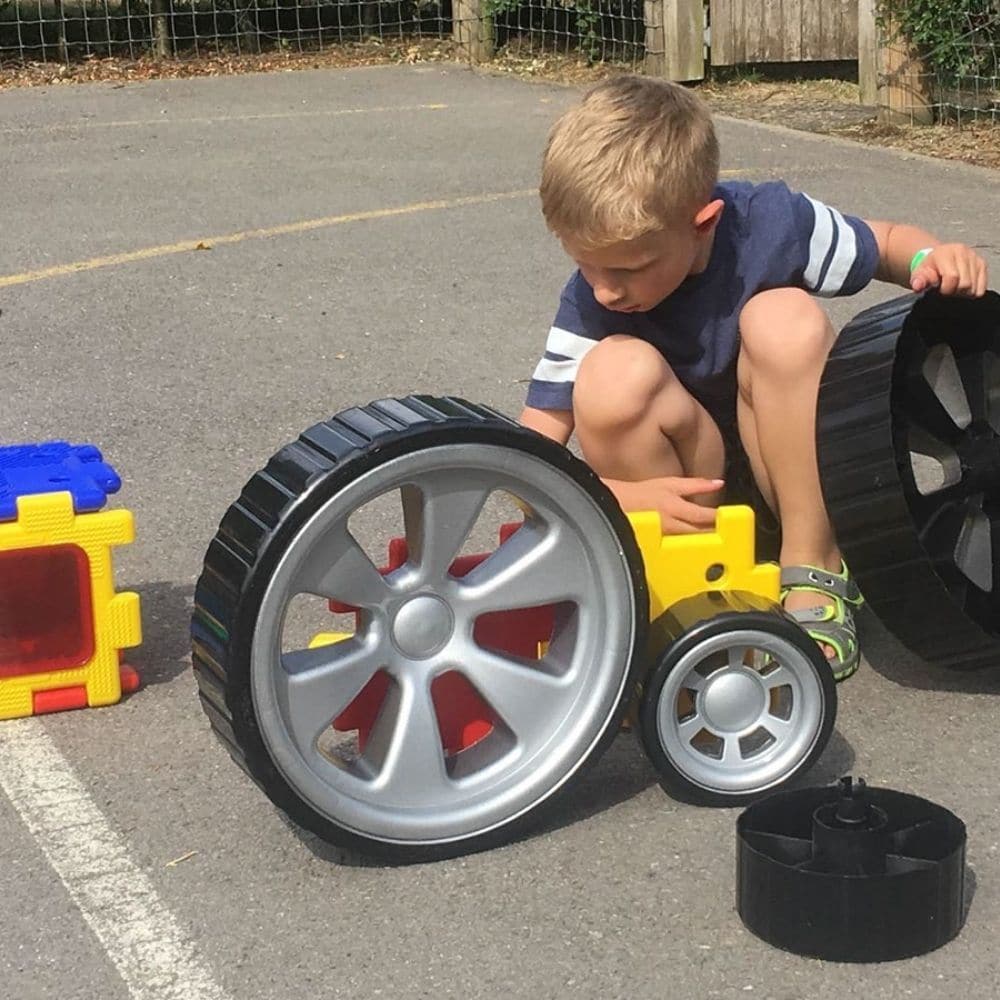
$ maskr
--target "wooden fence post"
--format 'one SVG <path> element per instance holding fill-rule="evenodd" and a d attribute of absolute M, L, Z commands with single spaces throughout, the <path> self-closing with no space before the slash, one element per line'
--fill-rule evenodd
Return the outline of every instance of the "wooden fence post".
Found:
<path fill-rule="evenodd" d="M 152 19 L 154 50 L 158 57 L 165 58 L 169 56 L 171 51 L 170 38 L 170 27 L 168 23 L 168 0 L 151 0 L 150 11 Z"/>
<path fill-rule="evenodd" d="M 859 0 L 858 9 L 858 52 L 859 100 L 862 105 L 873 106 L 878 105 L 878 32 L 876 20 L 876 0 Z"/>
<path fill-rule="evenodd" d="M 927 79 L 928 72 L 916 48 L 910 40 L 899 35 L 899 26 L 891 20 L 886 23 L 880 43 L 879 121 L 893 123 L 933 124 L 934 114 Z"/>
<path fill-rule="evenodd" d="M 677 81 L 691 81 L 704 79 L 704 0 L 644 0 L 645 36 L 645 70 L 647 74 Z"/>
<path fill-rule="evenodd" d="M 934 119 L 927 69 L 914 45 L 900 34 L 898 23 L 888 18 L 880 27 L 877 22 L 878 0 L 859 0 L 859 66 L 860 104 L 877 105 L 878 119 L 881 123 L 932 124 Z"/>
<path fill-rule="evenodd" d="M 468 61 L 475 64 L 487 61 L 493 57 L 493 19 L 486 14 L 484 0 L 453 0 L 453 37 L 460 51 Z"/>

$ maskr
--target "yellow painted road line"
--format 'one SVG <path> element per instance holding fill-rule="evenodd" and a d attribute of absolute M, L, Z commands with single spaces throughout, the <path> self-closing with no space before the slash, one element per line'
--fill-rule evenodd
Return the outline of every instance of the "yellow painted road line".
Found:
<path fill-rule="evenodd" d="M 13 286 L 108 267 L 242 242 L 247 240 L 299 233 L 348 223 L 377 220 L 425 212 L 485 204 L 537 195 L 537 189 L 527 189 L 416 203 L 402 206 L 331 216 L 217 236 L 210 236 L 54 266 L 0 277 L 0 288 Z"/>
<path fill-rule="evenodd" d="M 0 275 L 0 289 L 92 270 L 183 253 L 206 250 L 216 247 L 251 240 L 298 233 L 355 222 L 370 221 L 413 214 L 536 196 L 538 189 L 527 189 L 415 203 L 402 206 L 319 218 L 217 236 L 202 237 L 171 244 L 151 247 L 9 275 Z M 761 171 L 725 169 L 720 171 L 722 177 L 739 176 L 749 177 Z"/>
<path fill-rule="evenodd" d="M 450 106 L 446 104 L 436 103 L 405 106 L 386 106 L 264 113 L 173 118 L 166 116 L 156 118 L 113 121 L 82 120 L 44 125 L 30 125 L 0 129 L 0 134 L 20 134 L 42 131 L 46 132 L 87 128 L 112 128 L 188 124 L 214 124 L 218 123 L 359 115 L 381 113 L 447 110 Z"/>

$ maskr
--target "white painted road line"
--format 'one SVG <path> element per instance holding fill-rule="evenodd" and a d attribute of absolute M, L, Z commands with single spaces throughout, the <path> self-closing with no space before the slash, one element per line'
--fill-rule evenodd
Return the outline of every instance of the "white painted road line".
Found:
<path fill-rule="evenodd" d="M 195 946 L 159 898 L 148 876 L 129 859 L 124 838 L 112 829 L 37 718 L 0 722 L 0 786 L 39 844 L 124 981 L 133 1000 L 231 1000 L 217 983 L 197 956 Z"/>

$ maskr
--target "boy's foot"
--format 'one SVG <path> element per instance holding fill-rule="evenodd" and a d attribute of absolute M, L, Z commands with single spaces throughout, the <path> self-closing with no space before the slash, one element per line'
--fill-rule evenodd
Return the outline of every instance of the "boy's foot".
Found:
<path fill-rule="evenodd" d="M 781 571 L 781 598 L 786 610 L 823 649 L 833 671 L 834 680 L 843 681 L 857 670 L 860 660 L 860 651 L 853 611 L 863 603 L 862 595 L 842 561 L 839 573 L 808 565 L 784 566 Z"/>

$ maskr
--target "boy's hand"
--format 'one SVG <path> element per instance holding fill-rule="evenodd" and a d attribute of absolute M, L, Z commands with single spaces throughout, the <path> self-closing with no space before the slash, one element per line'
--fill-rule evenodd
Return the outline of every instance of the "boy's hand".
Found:
<path fill-rule="evenodd" d="M 985 260 L 970 247 L 959 243 L 937 245 L 912 272 L 910 278 L 910 286 L 916 293 L 935 286 L 942 295 L 959 295 L 969 297 L 982 297 L 987 289 L 987 266 Z"/>
<path fill-rule="evenodd" d="M 692 477 L 662 477 L 635 482 L 604 479 L 624 511 L 658 511 L 663 534 L 684 534 L 712 530 L 715 525 L 716 512 L 714 507 L 719 501 L 724 481 Z M 691 501 L 688 497 L 706 497 L 702 503 Z M 709 494 L 717 494 L 712 499 Z"/>

